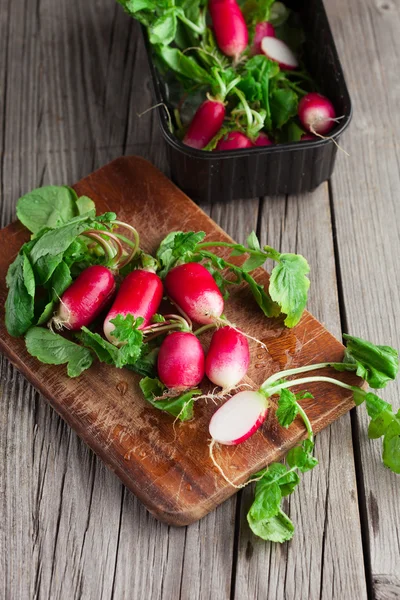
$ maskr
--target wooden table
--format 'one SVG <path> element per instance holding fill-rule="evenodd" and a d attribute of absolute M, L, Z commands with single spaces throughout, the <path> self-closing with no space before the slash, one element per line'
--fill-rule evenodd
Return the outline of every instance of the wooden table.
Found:
<path fill-rule="evenodd" d="M 281 546 L 263 542 L 250 534 L 245 517 L 253 492 L 247 488 L 198 523 L 180 530 L 158 523 L 85 446 L 4 358 L 1 363 L 0 454 L 1 458 L 0 597 L 6 600 L 57 599 L 122 600 L 235 599 L 312 600 L 318 598 L 348 600 L 400 598 L 400 479 L 383 468 L 380 458 L 381 442 L 369 442 L 366 435 L 367 419 L 363 408 L 341 419 L 318 436 L 316 451 L 321 465 L 303 478 L 303 482 L 286 506 L 298 529 L 292 542 Z M 340 0 L 325 2 L 354 103 L 355 117 L 342 142 L 351 157 L 339 153 L 334 177 L 311 194 L 297 197 L 260 198 L 223 205 L 218 203 L 202 207 L 239 242 L 252 229 L 257 227 L 263 240 L 280 249 L 302 252 L 312 265 L 310 310 L 337 336 L 343 331 L 400 347 L 399 317 L 400 127 L 400 4 L 394 0 Z M 15 202 L 22 193 L 46 183 L 71 183 L 122 154 L 140 154 L 168 172 L 155 112 L 136 116 L 152 105 L 149 73 L 138 27 L 113 0 L 78 1 L 0 0 L 0 219 L 2 227 L 15 218 Z M 391 385 L 382 396 L 399 407 L 399 386 Z"/>

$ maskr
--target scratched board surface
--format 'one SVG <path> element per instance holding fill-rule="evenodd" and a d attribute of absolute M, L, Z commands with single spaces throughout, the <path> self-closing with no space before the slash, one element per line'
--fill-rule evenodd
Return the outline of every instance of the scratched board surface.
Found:
<path fill-rule="evenodd" d="M 6 332 L 3 318 L 6 295 L 5 278 L 8 266 L 30 234 L 19 224 L 15 223 L 0 231 L 1 248 L 5 249 L 0 258 L 0 348 L 78 434 L 90 446 L 157 518 L 173 525 L 184 525 L 198 520 L 234 493 L 235 489 L 224 480 L 210 461 L 208 423 L 216 408 L 213 402 L 199 401 L 195 406 L 195 419 L 185 423 L 174 423 L 173 418 L 150 406 L 143 398 L 138 384 L 140 377 L 131 372 L 96 363 L 78 379 L 67 378 L 65 367 L 41 364 L 27 353 L 23 339 L 11 338 Z M 116 160 L 77 183 L 74 187 L 79 194 L 91 197 L 96 202 L 97 212 L 115 211 L 120 219 L 134 225 L 140 233 L 142 249 L 153 253 L 167 233 L 176 230 L 204 230 L 210 240 L 231 240 L 220 228 L 150 163 L 139 157 L 125 157 Z M 281 320 L 264 318 L 244 284 L 233 288 L 224 312 L 229 320 L 264 342 L 268 351 L 251 342 L 252 360 L 245 382 L 255 388 L 269 375 L 281 369 L 324 361 L 341 361 L 344 347 L 307 311 L 298 325 L 292 331 L 284 327 Z M 297 421 L 287 430 L 280 428 L 271 409 L 266 422 L 253 437 L 237 447 L 215 447 L 216 459 L 232 481 L 241 483 L 266 464 L 278 459 L 305 435 L 305 428 Z M 316 432 L 327 426 L 353 406 L 351 395 L 345 390 L 320 382 L 307 387 L 315 398 L 304 400 L 304 406 Z M 262 269 L 257 269 L 256 281 L 268 284 L 268 274 Z M 344 373 L 339 378 L 353 384 L 359 383 L 355 375 Z M 205 348 L 210 339 L 205 334 Z"/>

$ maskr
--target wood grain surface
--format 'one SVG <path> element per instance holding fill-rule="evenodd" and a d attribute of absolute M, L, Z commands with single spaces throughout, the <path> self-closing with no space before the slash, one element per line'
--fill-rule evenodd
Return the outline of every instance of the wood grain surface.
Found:
<path fill-rule="evenodd" d="M 236 491 L 218 472 L 209 457 L 208 421 L 216 408 L 213 402 L 198 402 L 195 406 L 196 417 L 191 422 L 175 424 L 173 418 L 148 405 L 141 395 L 138 384 L 140 377 L 128 371 L 97 363 L 79 378 L 69 379 L 64 366 L 42 365 L 26 352 L 23 339 L 9 337 L 2 319 L 0 325 L 0 348 L 44 396 L 65 420 L 159 519 L 173 525 L 186 525 L 201 518 Z M 115 211 L 119 219 L 133 225 L 141 234 L 141 248 L 154 254 L 160 242 L 170 231 L 206 231 L 208 241 L 231 241 L 229 237 L 197 206 L 192 202 L 159 171 L 142 158 L 126 157 L 115 160 L 75 185 L 78 195 L 86 195 L 93 199 L 99 212 Z M 268 351 L 256 343 L 252 344 L 252 360 L 245 381 L 254 390 L 272 373 L 288 368 L 322 362 L 340 362 L 343 356 L 343 346 L 315 319 L 306 312 L 297 326 L 291 330 L 285 327 L 282 319 L 266 319 L 253 300 L 246 283 L 233 288 L 225 310 L 228 320 L 259 339 L 267 346 Z M 265 424 L 250 440 L 236 447 L 216 446 L 215 456 L 229 478 L 236 484 L 245 482 L 253 472 L 278 459 L 307 433 L 300 419 L 289 429 L 280 428 L 271 409 Z M 306 388 L 315 396 L 303 403 L 315 431 L 319 431 L 353 407 L 352 393 L 319 381 Z M 0 259 L 0 309 L 3 313 L 7 292 L 4 282 L 8 266 L 29 234 L 21 224 L 15 223 L 0 231 L 0 244 L 5 250 Z M 259 283 L 268 285 L 268 276 L 262 268 L 253 273 Z M 345 373 L 340 376 L 347 383 L 357 384 L 358 380 L 353 374 Z"/>
<path fill-rule="evenodd" d="M 392 600 L 400 597 L 400 523 L 399 480 L 382 467 L 379 442 L 366 440 L 367 419 L 361 409 L 338 420 L 317 437 L 316 452 L 321 465 L 306 476 L 285 507 L 297 526 L 293 541 L 282 546 L 262 542 L 250 534 L 245 516 L 253 491 L 250 486 L 189 527 L 173 528 L 156 521 L 5 358 L 0 357 L 0 570 L 0 597 L 8 599 L 95 600 L 240 600 L 244 598 L 284 600 L 314 599 L 339 600 Z M 399 300 L 400 275 L 396 260 L 399 250 L 398 190 L 400 181 L 398 88 L 400 5 L 394 0 L 337 0 L 325 4 L 353 102 L 354 118 L 341 142 L 351 157 L 339 153 L 332 181 L 310 194 L 201 206 L 224 230 L 241 243 L 251 228 L 276 248 L 301 251 L 310 261 L 312 287 L 308 309 L 340 339 L 341 330 L 400 347 Z M 137 27 L 116 3 L 105 0 L 92 2 L 36 0 L 0 0 L 0 226 L 6 226 L 14 219 L 16 198 L 38 185 L 74 182 L 122 154 L 140 154 L 168 173 L 168 165 L 154 110 L 137 117 L 153 104 L 146 58 Z M 399 384 L 382 391 L 383 398 L 399 407 Z"/>

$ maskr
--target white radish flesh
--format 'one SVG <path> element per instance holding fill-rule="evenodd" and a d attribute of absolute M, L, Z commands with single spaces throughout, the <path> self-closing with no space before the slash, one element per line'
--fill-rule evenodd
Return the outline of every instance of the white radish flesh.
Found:
<path fill-rule="evenodd" d="M 220 407 L 212 417 L 209 426 L 209 432 L 214 441 L 227 445 L 237 445 L 244 441 L 254 434 L 264 421 L 267 415 L 269 403 L 267 399 L 261 393 L 252 391 L 243 391 L 236 394 Z"/>
<path fill-rule="evenodd" d="M 298 61 L 296 56 L 286 43 L 277 38 L 271 37 L 264 37 L 261 43 L 261 50 L 270 59 L 277 62 L 280 68 L 290 70 L 296 69 L 298 66 Z"/>

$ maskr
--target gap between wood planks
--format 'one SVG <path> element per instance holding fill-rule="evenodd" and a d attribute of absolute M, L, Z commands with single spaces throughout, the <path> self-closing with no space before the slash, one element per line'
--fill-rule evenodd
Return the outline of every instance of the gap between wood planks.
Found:
<path fill-rule="evenodd" d="M 371 562 L 371 551 L 369 533 L 365 488 L 360 449 L 359 423 L 357 417 L 357 408 L 353 408 L 350 412 L 352 436 L 356 477 L 358 502 L 364 563 L 368 600 L 373 600 L 374 596 L 372 571 Z M 349 333 L 345 304 L 344 300 L 342 276 L 339 251 L 338 251 L 336 222 L 331 182 L 328 181 L 329 200 L 331 213 L 334 255 L 336 273 L 339 307 L 339 314 L 342 333 Z"/>

